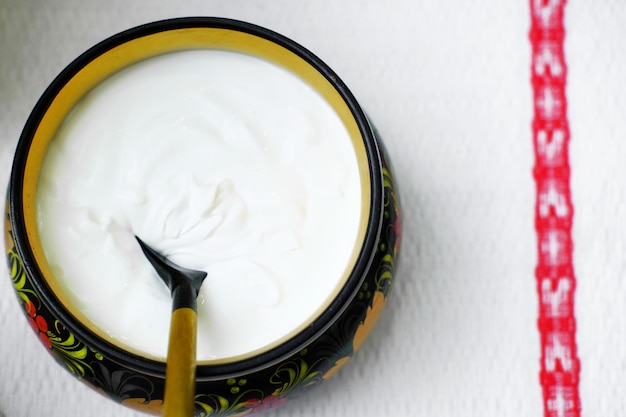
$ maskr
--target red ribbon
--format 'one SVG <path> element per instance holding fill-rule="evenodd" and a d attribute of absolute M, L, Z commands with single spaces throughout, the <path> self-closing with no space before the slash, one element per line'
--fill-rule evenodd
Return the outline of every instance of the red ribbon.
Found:
<path fill-rule="evenodd" d="M 541 335 L 541 362 L 540 381 L 542 386 L 544 403 L 544 416 L 549 417 L 579 417 L 581 408 L 578 389 L 580 366 L 576 344 L 576 325 L 574 313 L 574 296 L 576 281 L 573 265 L 571 235 L 573 215 L 570 187 L 570 171 L 568 151 L 570 132 L 567 117 L 566 82 L 567 69 L 563 47 L 565 31 L 563 23 L 565 0 L 530 0 L 531 20 L 530 40 L 532 45 L 532 84 L 534 96 L 534 117 L 532 126 L 535 156 L 534 176 L 536 184 L 535 224 L 537 236 L 538 259 L 536 274 L 539 309 L 538 327 Z"/>

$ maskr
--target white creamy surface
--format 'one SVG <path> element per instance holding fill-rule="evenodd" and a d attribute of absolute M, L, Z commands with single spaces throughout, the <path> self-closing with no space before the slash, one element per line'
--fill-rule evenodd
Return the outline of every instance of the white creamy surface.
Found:
<path fill-rule="evenodd" d="M 221 359 L 261 349 L 308 322 L 339 284 L 354 246 L 361 211 L 361 190 L 356 159 L 346 129 L 328 104 L 309 86 L 290 73 L 263 60 L 232 52 L 202 50 L 173 53 L 150 59 L 118 73 L 93 90 L 70 115 L 53 142 L 43 168 L 38 194 L 40 233 L 49 262 L 63 287 L 85 316 L 115 340 L 154 357 L 166 357 L 171 305 L 169 291 L 148 264 L 135 240 L 136 235 L 180 265 L 208 272 L 198 299 L 198 360 Z"/>

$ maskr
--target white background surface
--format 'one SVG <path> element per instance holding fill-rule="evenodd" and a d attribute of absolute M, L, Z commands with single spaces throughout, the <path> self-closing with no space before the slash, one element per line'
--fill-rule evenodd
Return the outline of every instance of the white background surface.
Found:
<path fill-rule="evenodd" d="M 299 42 L 327 62 L 347 84 L 378 126 L 392 158 L 400 188 L 405 221 L 401 264 L 387 309 L 367 343 L 341 372 L 310 395 L 268 415 L 277 417 L 348 416 L 540 416 L 543 412 L 538 373 L 540 353 L 534 271 L 535 263 L 533 152 L 530 125 L 532 117 L 528 0 L 431 1 L 417 0 L 364 1 L 360 0 L 271 1 L 245 0 L 184 1 L 0 0 L 0 184 L 7 184 L 14 149 L 23 126 L 38 97 L 57 74 L 79 54 L 101 40 L 127 28 L 163 18 L 198 15 L 230 17 L 265 26 Z M 576 297 L 583 414 L 617 416 L 626 412 L 626 312 L 624 306 L 626 267 L 626 212 L 624 200 L 626 142 L 624 88 L 626 2 L 618 0 L 577 1 L 566 6 L 566 58 L 569 64 L 568 93 L 572 140 L 570 151 L 575 218 L 575 265 L 578 281 Z M 89 390 L 53 361 L 27 325 L 13 293 L 5 264 L 1 265 L 0 291 L 0 417 L 141 416 Z"/>

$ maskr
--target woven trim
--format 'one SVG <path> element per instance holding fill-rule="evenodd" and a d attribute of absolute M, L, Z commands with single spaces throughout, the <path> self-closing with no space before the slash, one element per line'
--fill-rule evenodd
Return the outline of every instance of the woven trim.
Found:
<path fill-rule="evenodd" d="M 571 234 L 573 218 L 570 184 L 570 170 L 568 152 L 570 134 L 567 116 L 566 81 L 567 69 L 563 46 L 565 31 L 563 23 L 565 0 L 530 0 L 531 20 L 530 41 L 532 45 L 532 62 L 531 66 L 534 108 L 534 117 L 532 125 L 535 158 L 534 175 L 536 186 L 535 224 L 537 236 L 538 259 L 536 274 L 539 309 L 538 327 L 541 338 L 541 361 L 540 382 L 543 390 L 544 412 L 545 417 L 579 417 L 581 408 L 578 389 L 580 366 L 576 343 L 576 324 L 574 312 L 574 296 L 576 281 L 573 264 L 573 247 Z"/>

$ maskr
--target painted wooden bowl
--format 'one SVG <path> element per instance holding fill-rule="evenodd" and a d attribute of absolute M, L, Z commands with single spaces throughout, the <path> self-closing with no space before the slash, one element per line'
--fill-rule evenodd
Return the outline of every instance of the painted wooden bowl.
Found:
<path fill-rule="evenodd" d="M 227 19 L 198 17 L 165 20 L 130 29 L 101 42 L 77 58 L 55 79 L 44 93 L 27 121 L 17 147 L 8 192 L 5 221 L 5 233 L 9 270 L 19 303 L 38 338 L 59 364 L 83 382 L 114 401 L 150 413 L 159 413 L 162 407 L 165 378 L 165 362 L 122 348 L 86 324 L 72 306 L 56 292 L 53 269 L 47 264 L 37 227 L 37 187 L 42 164 L 49 145 L 63 121 L 82 97 L 104 79 L 137 62 L 168 52 L 202 48 L 228 50 L 259 56 L 296 74 L 318 91 L 336 111 L 353 140 L 363 186 L 363 218 L 353 261 L 343 284 L 327 305 L 303 328 L 280 343 L 263 351 L 229 360 L 200 362 L 197 369 L 195 407 L 197 416 L 239 416 L 274 408 L 304 394 L 335 374 L 359 348 L 370 332 L 386 303 L 395 272 L 400 239 L 400 213 L 391 168 L 379 137 L 352 94 L 335 73 L 317 57 L 300 45 L 272 31 L 247 23 Z"/>

